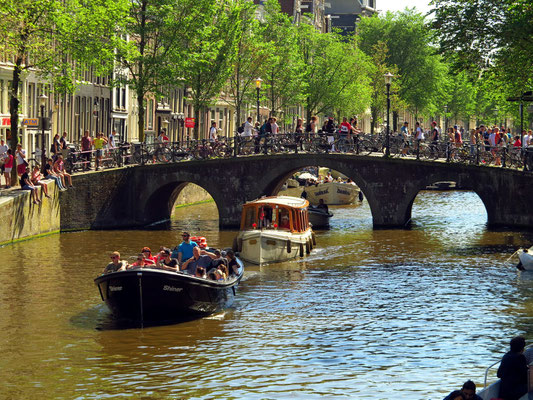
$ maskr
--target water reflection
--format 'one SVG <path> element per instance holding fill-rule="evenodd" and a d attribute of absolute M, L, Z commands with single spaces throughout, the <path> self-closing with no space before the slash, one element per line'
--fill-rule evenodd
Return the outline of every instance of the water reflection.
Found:
<path fill-rule="evenodd" d="M 266 266 L 248 266 L 233 307 L 211 317 L 178 324 L 139 329 L 115 324 L 92 282 L 107 262 L 110 251 L 119 250 L 124 258 L 134 257 L 144 245 L 154 249 L 179 244 L 181 229 L 205 236 L 210 246 L 230 247 L 236 231 L 219 231 L 217 207 L 212 203 L 176 210 L 169 230 L 79 232 L 36 239 L 0 249 L 2 260 L 0 287 L 0 378 L 4 384 L 1 397 L 15 399 L 49 394 L 50 398 L 130 398 L 247 399 L 330 399 L 440 399 L 469 378 L 480 384 L 485 368 L 506 351 L 510 337 L 520 333 L 532 341 L 533 273 L 519 272 L 505 260 L 519 247 L 533 243 L 531 232 L 487 231 L 485 209 L 476 194 L 467 192 L 421 192 L 413 205 L 413 222 L 410 230 L 373 230 L 369 206 L 332 207 L 331 230 L 317 232 L 317 247 L 309 257 Z"/>

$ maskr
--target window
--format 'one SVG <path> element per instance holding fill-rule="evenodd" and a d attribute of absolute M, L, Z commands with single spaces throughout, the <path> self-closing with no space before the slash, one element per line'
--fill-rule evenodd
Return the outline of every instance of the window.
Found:
<path fill-rule="evenodd" d="M 147 118 L 147 129 L 152 130 L 153 130 L 154 116 L 154 101 L 153 99 L 148 101 L 148 105 L 147 110 L 148 113 Z"/>
<path fill-rule="evenodd" d="M 122 108 L 125 109 L 126 109 L 126 88 L 122 88 L 121 105 Z"/>

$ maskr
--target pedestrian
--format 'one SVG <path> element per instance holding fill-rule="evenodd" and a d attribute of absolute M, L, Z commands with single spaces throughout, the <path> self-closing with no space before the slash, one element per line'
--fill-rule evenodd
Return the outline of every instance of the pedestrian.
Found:
<path fill-rule="evenodd" d="M 246 121 L 244 123 L 243 131 L 241 135 L 244 138 L 250 138 L 253 136 L 254 126 L 252 123 L 252 117 L 248 117 Z"/>
<path fill-rule="evenodd" d="M 5 143 L 3 139 L 0 139 L 0 178 L 3 174 L 4 176 L 5 168 L 5 162 L 7 159 L 7 151 L 9 148 Z"/>
<path fill-rule="evenodd" d="M 26 172 L 26 168 L 28 164 L 28 163 L 26 159 L 26 151 L 23 149 L 21 143 L 17 144 L 16 149 L 15 155 L 17 166 L 17 173 L 19 177 Z"/>
<path fill-rule="evenodd" d="M 60 150 L 63 155 L 63 158 L 67 158 L 68 156 L 68 148 L 67 131 L 63 132 L 61 137 L 60 140 Z"/>
<path fill-rule="evenodd" d="M 93 141 L 91 137 L 89 136 L 89 132 L 90 131 L 86 130 L 81 140 L 81 153 L 82 159 L 86 160 L 84 161 L 83 162 L 84 166 L 84 170 L 90 170 L 91 168 L 92 151 Z"/>
<path fill-rule="evenodd" d="M 98 170 L 100 167 L 101 161 L 103 157 L 103 149 L 107 141 L 107 140 L 103 138 L 103 133 L 97 133 L 97 135 L 93 142 L 94 144 L 94 148 L 96 152 L 95 157 L 95 170 Z"/>
<path fill-rule="evenodd" d="M 6 157 L 4 165 L 4 175 L 6 183 L 5 189 L 9 189 L 12 185 L 11 180 L 11 173 L 14 162 L 14 157 L 13 157 L 11 149 L 7 149 Z"/>
<path fill-rule="evenodd" d="M 279 127 L 277 123 L 277 120 L 274 116 L 271 120 L 271 132 L 273 136 L 277 135 L 279 132 Z"/>
<path fill-rule="evenodd" d="M 108 144 L 108 149 L 112 149 L 116 148 L 116 131 L 114 130 L 113 129 L 108 138 L 107 146 Z"/>
<path fill-rule="evenodd" d="M 213 143 L 216 142 L 217 138 L 217 130 L 216 123 L 214 120 L 211 124 L 211 127 L 209 131 L 209 141 Z"/>

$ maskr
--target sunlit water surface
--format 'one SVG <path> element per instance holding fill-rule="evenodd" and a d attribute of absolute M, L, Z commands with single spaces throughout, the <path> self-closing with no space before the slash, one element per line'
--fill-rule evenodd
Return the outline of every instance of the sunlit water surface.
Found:
<path fill-rule="evenodd" d="M 519 246 L 532 244 L 532 233 L 486 230 L 486 211 L 476 194 L 469 192 L 421 192 L 413 208 L 413 223 L 410 230 L 373 230 L 368 204 L 334 208 L 331 230 L 317 232 L 317 249 L 305 259 L 259 267 L 249 265 L 232 308 L 211 317 L 181 324 L 143 328 L 126 328 L 113 322 L 92 281 L 108 261 L 108 253 L 116 249 L 130 261 L 145 244 L 155 249 L 177 244 L 183 229 L 205 236 L 210 246 L 230 247 L 236 231 L 218 231 L 218 213 L 214 203 L 177 209 L 169 229 L 152 231 L 94 231 L 55 235 L 0 248 L 0 399 L 126 399 L 440 399 L 470 378 L 482 386 L 484 369 L 505 352 L 510 337 L 520 334 L 533 341 L 533 273 L 519 273 L 507 259 Z"/>

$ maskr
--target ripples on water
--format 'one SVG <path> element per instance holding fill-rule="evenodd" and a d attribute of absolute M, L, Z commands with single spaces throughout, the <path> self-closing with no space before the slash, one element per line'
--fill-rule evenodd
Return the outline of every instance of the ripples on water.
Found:
<path fill-rule="evenodd" d="M 259 267 L 249 265 L 233 308 L 211 317 L 180 324 L 139 329 L 117 324 L 110 317 L 92 281 L 106 263 L 109 251 L 118 250 L 127 258 L 134 256 L 145 244 L 153 248 L 178 242 L 182 228 L 204 235 L 211 246 L 230 246 L 236 232 L 218 231 L 216 206 L 212 203 L 177 210 L 169 230 L 70 233 L 32 240 L 0 249 L 2 261 L 0 287 L 0 399 L 52 398 L 63 399 L 140 398 L 171 399 L 440 399 L 470 378 L 482 385 L 483 370 L 506 351 L 510 337 L 523 333 L 531 341 L 533 308 L 532 297 L 533 273 L 518 273 L 504 262 L 518 247 L 533 242 L 532 234 L 508 231 L 490 232 L 485 228 L 486 212 L 477 195 L 467 192 L 426 192 L 419 194 L 413 208 L 413 223 L 410 230 L 373 230 L 370 212 L 366 202 L 361 206 L 335 207 L 331 230 L 317 233 L 318 248 L 306 259 Z"/>

